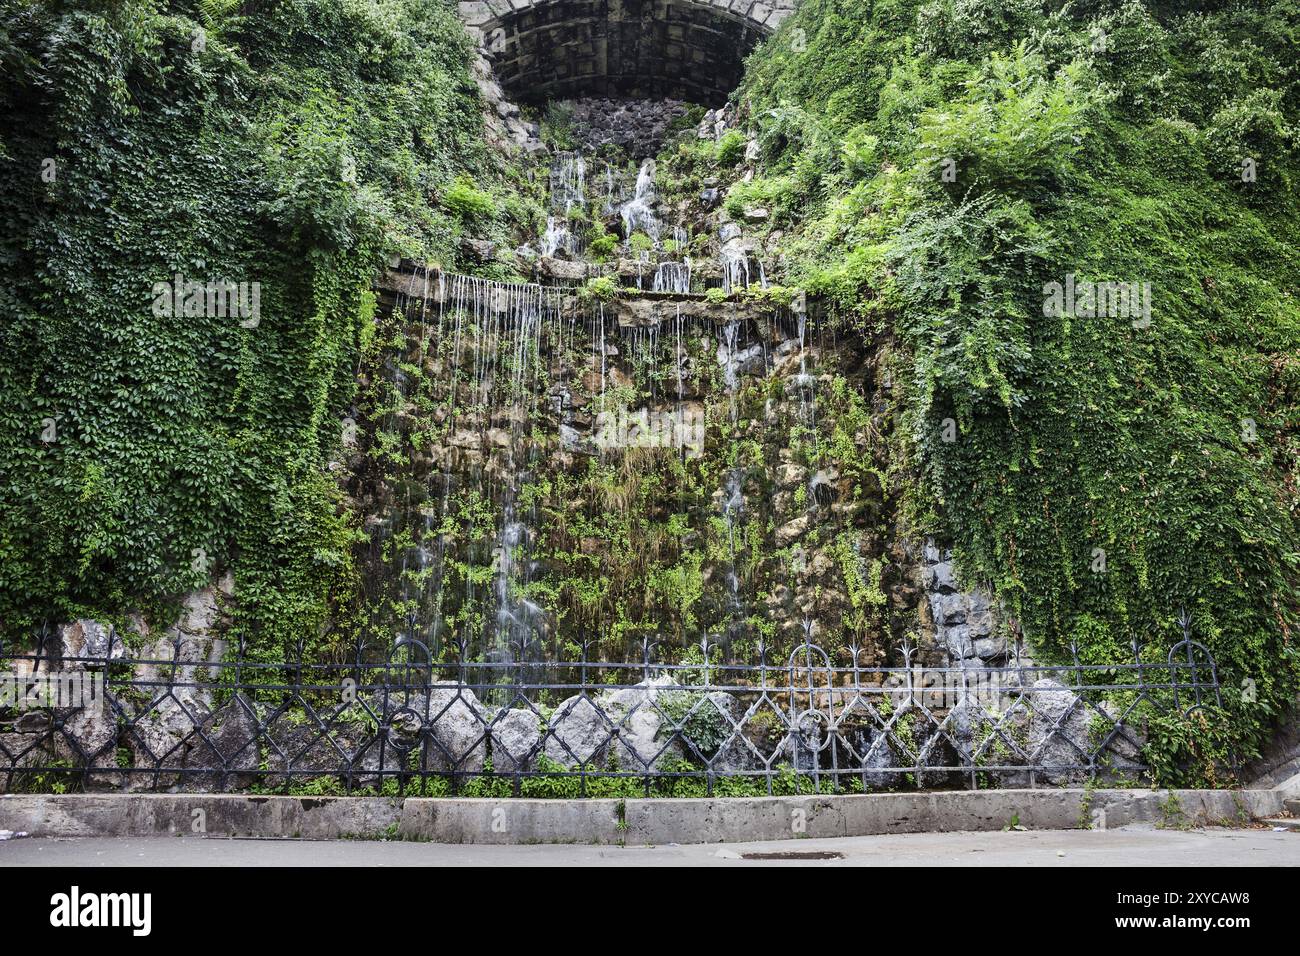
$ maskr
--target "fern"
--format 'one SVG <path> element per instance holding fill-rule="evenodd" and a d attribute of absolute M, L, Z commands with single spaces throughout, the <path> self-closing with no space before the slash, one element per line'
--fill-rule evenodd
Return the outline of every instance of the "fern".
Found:
<path fill-rule="evenodd" d="M 242 0 L 200 0 L 199 4 L 201 16 L 205 27 L 211 30 L 219 29 L 223 22 L 230 18 L 241 6 Z"/>

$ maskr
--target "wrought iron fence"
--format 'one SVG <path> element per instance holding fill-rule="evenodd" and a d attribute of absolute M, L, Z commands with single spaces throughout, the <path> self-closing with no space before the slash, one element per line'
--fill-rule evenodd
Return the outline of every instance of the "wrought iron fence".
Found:
<path fill-rule="evenodd" d="M 809 642 L 775 660 L 721 662 L 706 644 L 686 662 L 660 663 L 648 643 L 638 663 L 475 660 L 436 661 L 418 641 L 400 642 L 387 659 L 343 664 L 188 660 L 179 641 L 170 659 L 129 659 L 111 635 L 96 657 L 18 654 L 2 658 L 10 684 L 0 705 L 0 781 L 6 790 L 104 789 L 490 795 L 732 795 L 1077 784 L 1088 779 L 1139 784 L 1150 780 L 1144 751 L 1148 721 L 1155 717 L 1185 718 L 1221 699 L 1216 665 L 1205 646 L 1186 638 L 1162 655 L 1134 644 L 1132 661 L 1110 664 L 1018 662 L 999 668 L 917 667 L 908 648 L 899 667 L 863 667 L 855 647 L 832 654 Z M 69 702 L 49 689 L 77 673 L 103 680 L 97 698 Z"/>

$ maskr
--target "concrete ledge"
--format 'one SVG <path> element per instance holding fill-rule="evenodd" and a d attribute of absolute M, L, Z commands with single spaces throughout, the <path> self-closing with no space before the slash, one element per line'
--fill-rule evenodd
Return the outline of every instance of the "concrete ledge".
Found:
<path fill-rule="evenodd" d="M 1116 827 L 1139 823 L 1181 827 L 1242 823 L 1283 813 L 1287 790 L 1194 791 L 1043 789 L 756 798 L 584 800 L 466 799 L 149 794 L 0 795 L 0 828 L 46 837 L 205 835 L 215 837 L 301 838 L 314 840 L 391 838 L 454 844 L 643 844 L 741 842 L 930 832 L 991 831 L 1015 825 L 1034 830 Z"/>
<path fill-rule="evenodd" d="M 71 795 L 0 795 L 0 829 L 26 832 L 33 836 L 52 837 L 204 835 L 230 837 L 298 837 L 306 839 L 378 838 L 395 831 L 401 810 L 401 800 L 370 797 L 302 797 L 232 794 L 75 794 Z"/>
<path fill-rule="evenodd" d="M 621 827 L 622 801 L 606 799 L 572 800 L 407 798 L 403 805 L 397 834 L 402 839 L 455 844 L 513 844 L 558 843 L 617 844 L 625 839 Z"/>
<path fill-rule="evenodd" d="M 1280 811 L 1283 797 L 1274 791 L 1188 791 L 1036 789 L 987 791 L 701 800 L 628 800 L 626 804 L 626 842 L 630 844 L 765 841 L 804 837 L 823 838 L 906 833 L 998 830 L 1013 824 L 1032 830 L 1114 827 L 1138 823 L 1190 826 L 1242 823 Z"/>

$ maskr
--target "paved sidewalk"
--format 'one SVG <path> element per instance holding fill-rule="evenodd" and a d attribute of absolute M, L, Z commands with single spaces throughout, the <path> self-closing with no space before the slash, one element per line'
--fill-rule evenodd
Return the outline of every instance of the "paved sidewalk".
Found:
<path fill-rule="evenodd" d="M 77 866 L 490 866 L 569 865 L 641 866 L 907 866 L 911 865 L 1072 867 L 1077 866 L 1300 866 L 1300 833 L 1253 829 L 1164 830 L 1144 827 L 1101 831 L 1076 830 L 895 835 L 761 843 L 647 847 L 447 845 L 403 842 L 262 840 L 181 838 L 26 838 L 0 842 L 0 866 L 72 865 Z"/>

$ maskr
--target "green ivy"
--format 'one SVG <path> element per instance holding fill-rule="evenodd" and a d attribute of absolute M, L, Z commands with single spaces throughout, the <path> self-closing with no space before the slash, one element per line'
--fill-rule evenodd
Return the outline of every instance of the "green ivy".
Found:
<path fill-rule="evenodd" d="M 237 587 L 235 639 L 254 657 L 281 659 L 283 651 L 350 628 L 355 531 L 328 466 L 351 408 L 362 354 L 373 345 L 374 276 L 393 253 L 452 261 L 466 220 L 499 231 L 497 205 L 459 178 L 488 166 L 479 97 L 468 71 L 469 44 L 454 11 L 439 0 L 284 0 L 261 3 L 0 0 L 0 208 L 8 225 L 0 239 L 0 491 L 0 628 L 10 637 L 73 614 L 115 615 L 136 606 L 164 618 L 179 596 L 232 569 Z M 157 284 L 176 280 L 259 283 L 258 316 L 156 313 Z"/>
<path fill-rule="evenodd" d="M 898 428 L 892 458 L 914 530 L 952 540 L 965 580 L 991 583 L 1038 652 L 1050 659 L 1076 640 L 1085 658 L 1110 658 L 1135 635 L 1165 648 L 1181 638 L 1180 608 L 1219 661 L 1230 737 L 1247 754 L 1294 695 L 1298 671 L 1290 637 L 1297 619 L 1300 416 L 1300 206 L 1294 184 L 1300 143 L 1300 65 L 1294 0 L 1255 5 L 1125 2 L 1058 5 L 1022 0 L 975 4 L 961 0 L 808 0 L 750 60 L 740 100 L 767 159 L 755 183 L 786 183 L 804 198 L 783 248 L 795 282 L 826 296 L 843 325 L 899 344 L 890 364 Z M 1045 314 L 1047 283 L 1080 280 L 1150 283 L 1152 322 Z M 1243 181 L 1242 157 L 1254 158 L 1256 181 Z"/>

